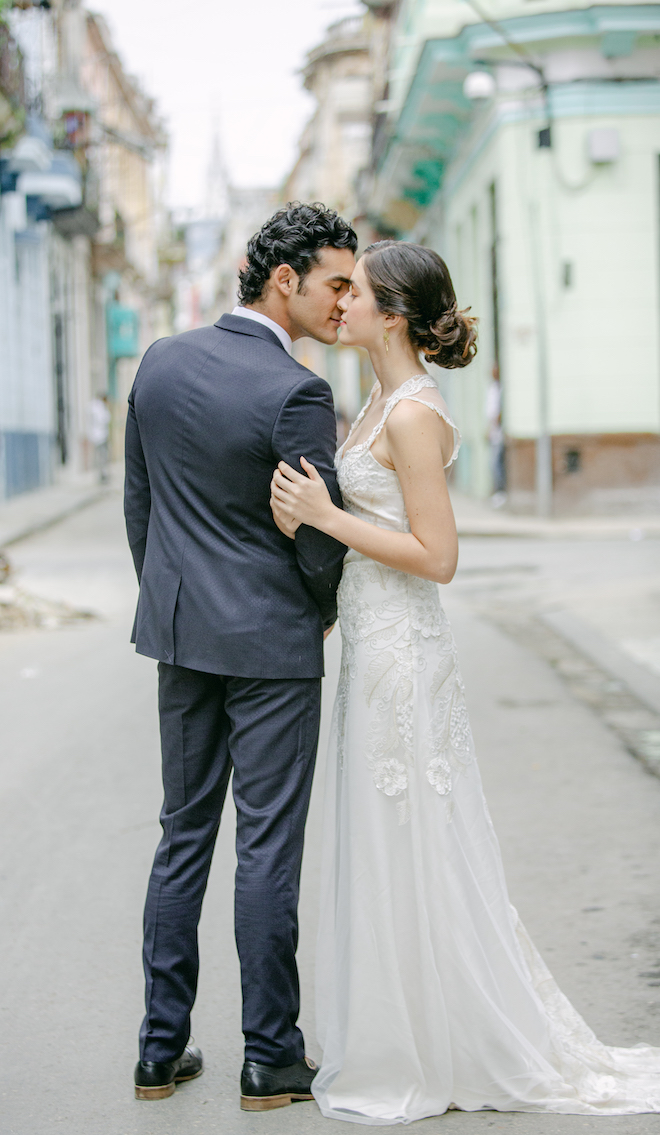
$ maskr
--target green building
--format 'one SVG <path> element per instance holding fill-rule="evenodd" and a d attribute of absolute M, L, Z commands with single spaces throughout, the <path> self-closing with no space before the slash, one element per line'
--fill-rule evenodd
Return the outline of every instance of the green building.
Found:
<path fill-rule="evenodd" d="M 440 383 L 464 434 L 464 443 L 456 474 L 461 489 L 485 498 L 493 491 L 486 403 L 494 367 L 500 373 L 509 508 L 521 511 L 656 511 L 660 504 L 660 4 L 588 3 L 571 0 L 405 0 L 397 4 L 367 1 L 390 25 L 389 67 L 376 109 L 374 166 L 367 194 L 374 225 L 436 248 L 448 260 L 460 302 L 480 317 L 480 353 L 468 370 L 444 373 Z"/>

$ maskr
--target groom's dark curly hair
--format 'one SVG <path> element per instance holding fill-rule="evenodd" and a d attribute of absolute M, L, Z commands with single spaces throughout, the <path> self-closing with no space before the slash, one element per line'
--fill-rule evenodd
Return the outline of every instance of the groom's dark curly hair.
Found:
<path fill-rule="evenodd" d="M 239 273 L 239 301 L 242 305 L 251 304 L 263 297 L 272 269 L 282 264 L 289 264 L 300 278 L 298 291 L 302 291 L 305 277 L 319 260 L 319 253 L 324 247 L 345 248 L 357 251 L 358 239 L 354 229 L 334 211 L 319 203 L 307 204 L 291 202 L 274 214 L 250 240 L 247 247 L 247 264 Z"/>

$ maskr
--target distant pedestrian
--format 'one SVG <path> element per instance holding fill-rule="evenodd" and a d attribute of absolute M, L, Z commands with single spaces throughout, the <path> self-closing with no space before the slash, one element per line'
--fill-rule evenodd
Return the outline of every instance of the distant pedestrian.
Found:
<path fill-rule="evenodd" d="M 111 414 L 106 394 L 100 394 L 91 400 L 88 407 L 88 416 L 87 437 L 94 450 L 94 464 L 99 474 L 99 480 L 100 484 L 106 484 L 109 479 L 108 467 L 109 463 L 109 438 Z"/>

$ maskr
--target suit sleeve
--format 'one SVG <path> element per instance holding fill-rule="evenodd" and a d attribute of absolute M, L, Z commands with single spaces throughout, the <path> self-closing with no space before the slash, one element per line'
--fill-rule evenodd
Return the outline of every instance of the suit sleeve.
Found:
<path fill-rule="evenodd" d="M 334 457 L 336 445 L 336 423 L 332 395 L 329 384 L 312 374 L 291 392 L 282 407 L 273 432 L 272 443 L 277 462 L 283 460 L 302 473 L 299 457 L 303 456 L 315 466 L 327 485 L 333 502 L 341 508 L 342 502 L 334 467 Z M 295 543 L 296 556 L 306 587 L 318 604 L 325 630 L 337 620 L 336 593 L 341 576 L 346 547 L 327 535 L 309 526 L 301 525 L 296 532 Z"/>
<path fill-rule="evenodd" d="M 151 506 L 151 496 L 148 472 L 135 411 L 135 383 L 128 399 L 128 410 L 125 441 L 125 476 L 124 509 L 128 540 L 138 578 L 140 581 L 145 557 L 148 526 Z"/>

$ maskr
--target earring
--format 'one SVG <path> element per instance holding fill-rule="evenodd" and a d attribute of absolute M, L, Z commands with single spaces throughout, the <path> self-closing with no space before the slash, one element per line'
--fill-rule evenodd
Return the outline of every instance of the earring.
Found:
<path fill-rule="evenodd" d="M 386 354 L 389 353 L 389 331 L 386 329 L 384 332 L 383 339 L 384 339 Z"/>

